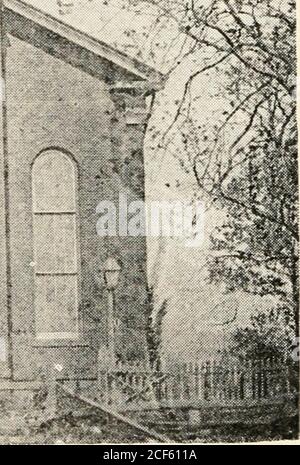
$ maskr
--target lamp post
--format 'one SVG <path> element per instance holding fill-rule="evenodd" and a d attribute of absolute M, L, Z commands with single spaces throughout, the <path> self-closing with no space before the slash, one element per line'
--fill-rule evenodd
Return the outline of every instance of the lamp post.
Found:
<path fill-rule="evenodd" d="M 115 290 L 118 284 L 121 268 L 116 259 L 111 257 L 106 260 L 103 269 L 104 279 L 108 293 L 107 325 L 107 329 L 108 343 L 107 341 L 110 367 L 115 365 L 115 337 L 114 324 L 115 302 Z"/>

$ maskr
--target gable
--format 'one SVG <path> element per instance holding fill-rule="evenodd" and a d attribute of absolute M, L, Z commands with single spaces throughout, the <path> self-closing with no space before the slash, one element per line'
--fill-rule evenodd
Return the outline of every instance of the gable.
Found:
<path fill-rule="evenodd" d="M 5 16 L 7 32 L 38 47 L 51 54 L 95 76 L 114 82 L 125 80 L 130 81 L 146 81 L 152 89 L 158 89 L 162 87 L 163 81 L 163 75 L 147 65 L 134 58 L 129 56 L 105 43 L 95 38 L 28 4 L 20 0 L 5 0 Z"/>

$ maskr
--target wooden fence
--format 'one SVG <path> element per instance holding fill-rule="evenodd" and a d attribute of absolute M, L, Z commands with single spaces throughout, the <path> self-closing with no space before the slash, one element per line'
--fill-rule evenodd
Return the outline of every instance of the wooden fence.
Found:
<path fill-rule="evenodd" d="M 285 398 L 293 395 L 292 378 L 292 368 L 281 360 L 272 358 L 263 360 L 237 360 L 231 359 L 200 361 L 189 363 L 169 363 L 159 369 L 151 370 L 146 363 L 126 363 L 118 362 L 113 370 L 100 370 L 98 387 L 102 400 L 108 404 L 114 404 L 123 410 L 164 407 L 171 407 L 175 408 L 184 407 L 196 408 L 204 404 L 216 404 L 229 405 L 233 403 L 245 403 L 269 401 L 276 402 L 283 402 Z"/>

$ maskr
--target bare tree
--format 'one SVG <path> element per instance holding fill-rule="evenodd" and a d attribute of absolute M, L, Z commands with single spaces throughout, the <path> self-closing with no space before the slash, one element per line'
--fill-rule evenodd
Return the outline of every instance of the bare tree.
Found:
<path fill-rule="evenodd" d="M 296 20 L 296 0 L 285 1 L 271 0 L 215 0 L 208 2 L 193 0 L 148 0 L 132 3 L 142 12 L 145 6 L 154 5 L 159 13 L 154 18 L 154 25 L 161 30 L 169 22 L 176 26 L 176 32 L 168 47 L 162 42 L 157 43 L 155 28 L 148 32 L 153 42 L 153 50 L 165 47 L 168 51 L 176 42 L 178 51 L 170 64 L 168 76 L 189 57 L 195 66 L 185 82 L 183 95 L 178 99 L 176 110 L 166 131 L 162 134 L 157 131 L 160 144 L 169 149 L 175 132 L 180 132 L 182 139 L 182 149 L 178 157 L 182 167 L 194 174 L 199 195 L 204 195 L 218 207 L 227 212 L 227 220 L 215 232 L 212 237 L 211 282 L 226 282 L 228 291 L 240 289 L 250 293 L 275 297 L 277 307 L 297 335 L 299 330 L 298 234 L 298 197 L 296 103 L 296 46 L 295 42 Z M 195 85 L 199 76 L 212 70 L 219 77 L 219 94 L 222 98 L 223 111 L 212 124 L 198 125 L 197 112 L 193 110 L 199 91 Z"/>
<path fill-rule="evenodd" d="M 181 149 L 175 146 L 174 153 L 182 167 L 193 175 L 199 196 L 204 197 L 227 214 L 227 218 L 211 237 L 212 253 L 210 264 L 210 281 L 226 283 L 229 292 L 240 289 L 253 294 L 274 296 L 275 304 L 295 333 L 299 334 L 298 219 L 297 132 L 295 111 L 296 105 L 296 4 L 295 0 L 121 0 L 122 8 L 131 8 L 137 17 L 141 16 L 149 18 L 142 32 L 129 27 L 126 33 L 131 39 L 141 59 L 146 52 L 151 60 L 165 66 L 167 79 L 181 66 L 187 64 L 190 71 L 183 87 L 183 94 L 176 99 L 176 108 L 173 115 L 168 114 L 170 122 L 166 130 L 148 127 L 159 146 L 171 151 L 175 133 L 181 135 Z M 199 108 L 197 102 L 199 96 L 198 79 L 208 73 L 213 73 L 213 86 L 219 95 L 222 109 L 216 115 L 214 120 L 199 124 Z M 110 1 L 93 0 L 109 6 Z"/>

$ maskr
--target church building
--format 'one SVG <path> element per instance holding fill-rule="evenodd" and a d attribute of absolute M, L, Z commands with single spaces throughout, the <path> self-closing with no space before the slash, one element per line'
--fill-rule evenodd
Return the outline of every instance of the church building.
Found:
<path fill-rule="evenodd" d="M 146 312 L 147 306 L 146 237 L 101 237 L 97 235 L 97 206 L 102 200 L 118 203 L 119 195 L 124 193 L 130 201 L 144 199 L 144 174 L 143 141 L 150 110 L 149 99 L 163 86 L 163 76 L 147 65 L 79 30 L 21 0 L 3 0 L 1 15 L 1 70 L 2 94 L 0 164 L 0 390 L 11 389 L 29 390 L 38 384 L 54 363 L 61 367 L 58 378 L 91 381 L 97 376 L 98 351 L 107 344 L 107 290 L 103 276 L 103 266 L 108 257 L 113 257 L 121 266 L 121 274 L 115 297 L 115 317 L 118 321 L 115 344 L 116 355 L 123 359 L 144 358 L 146 351 Z"/>

